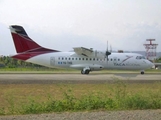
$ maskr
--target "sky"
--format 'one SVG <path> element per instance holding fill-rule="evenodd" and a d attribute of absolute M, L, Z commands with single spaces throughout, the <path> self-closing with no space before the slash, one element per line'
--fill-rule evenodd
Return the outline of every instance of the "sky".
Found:
<path fill-rule="evenodd" d="M 69 51 L 73 49 L 73 47 L 82 47 L 91 48 L 99 50 L 106 50 L 108 41 L 109 46 L 112 46 L 112 50 L 137 51 L 145 51 L 143 44 L 145 44 L 147 39 L 156 39 L 155 43 L 159 44 L 157 48 L 157 52 L 161 52 L 161 0 L 0 0 L 0 55 L 7 55 L 16 54 L 16 53 L 8 25 L 20 25 L 24 27 L 28 35 L 41 46 L 58 50 L 63 51 Z"/>

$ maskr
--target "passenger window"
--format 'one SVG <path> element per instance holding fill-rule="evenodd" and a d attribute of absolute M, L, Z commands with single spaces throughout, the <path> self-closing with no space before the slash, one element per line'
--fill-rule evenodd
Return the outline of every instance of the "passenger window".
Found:
<path fill-rule="evenodd" d="M 74 60 L 74 58 L 71 59 Z"/>
<path fill-rule="evenodd" d="M 85 59 L 88 60 L 88 58 Z"/>
<path fill-rule="evenodd" d="M 111 60 L 112 62 L 112 59 Z"/>
<path fill-rule="evenodd" d="M 84 60 L 84 58 L 81 59 Z"/>
<path fill-rule="evenodd" d="M 64 60 L 64 58 L 61 59 Z"/>
<path fill-rule="evenodd" d="M 74 59 L 77 60 L 77 58 Z"/>
<path fill-rule="evenodd" d="M 95 61 L 95 58 L 92 59 Z"/>
<path fill-rule="evenodd" d="M 70 61 L 70 58 L 69 59 Z"/>
<path fill-rule="evenodd" d="M 78 59 L 81 60 L 81 58 Z"/>

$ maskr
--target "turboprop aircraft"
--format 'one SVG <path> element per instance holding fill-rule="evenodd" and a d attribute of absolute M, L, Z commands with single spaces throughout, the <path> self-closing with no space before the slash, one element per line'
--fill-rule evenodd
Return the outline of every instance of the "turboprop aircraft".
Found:
<path fill-rule="evenodd" d="M 62 68 L 72 68 L 81 70 L 82 75 L 83 74 L 89 74 L 89 72 L 98 70 L 107 69 L 111 69 L 132 70 L 140 70 L 141 74 L 144 74 L 144 70 L 150 68 L 155 65 L 145 58 L 145 57 L 139 54 L 133 53 L 112 53 L 108 51 L 108 49 L 105 51 L 99 51 L 82 47 L 73 47 L 74 51 L 72 52 L 64 52 L 57 50 L 46 48 L 41 46 L 34 41 L 28 36 L 26 32 L 22 26 L 14 25 L 9 26 L 14 43 L 17 54 L 10 57 L 17 59 L 24 60 L 25 62 L 29 62 L 53 68 L 57 67 Z"/>

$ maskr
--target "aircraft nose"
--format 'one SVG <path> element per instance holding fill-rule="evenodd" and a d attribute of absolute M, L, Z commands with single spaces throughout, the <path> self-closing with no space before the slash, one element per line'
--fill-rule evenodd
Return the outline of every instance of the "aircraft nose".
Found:
<path fill-rule="evenodd" d="M 155 65 L 151 62 L 149 60 L 149 68 L 153 68 Z"/>

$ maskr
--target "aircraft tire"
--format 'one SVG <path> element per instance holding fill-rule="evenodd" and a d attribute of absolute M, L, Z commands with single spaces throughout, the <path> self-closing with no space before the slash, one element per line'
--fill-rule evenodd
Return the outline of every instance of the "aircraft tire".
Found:
<path fill-rule="evenodd" d="M 89 74 L 90 70 L 84 70 L 86 71 L 81 70 L 81 74 Z"/>
<path fill-rule="evenodd" d="M 141 71 L 142 76 L 144 73 L 144 71 Z"/>
<path fill-rule="evenodd" d="M 87 70 L 86 69 L 85 74 L 89 74 L 89 72 L 91 71 Z"/>

